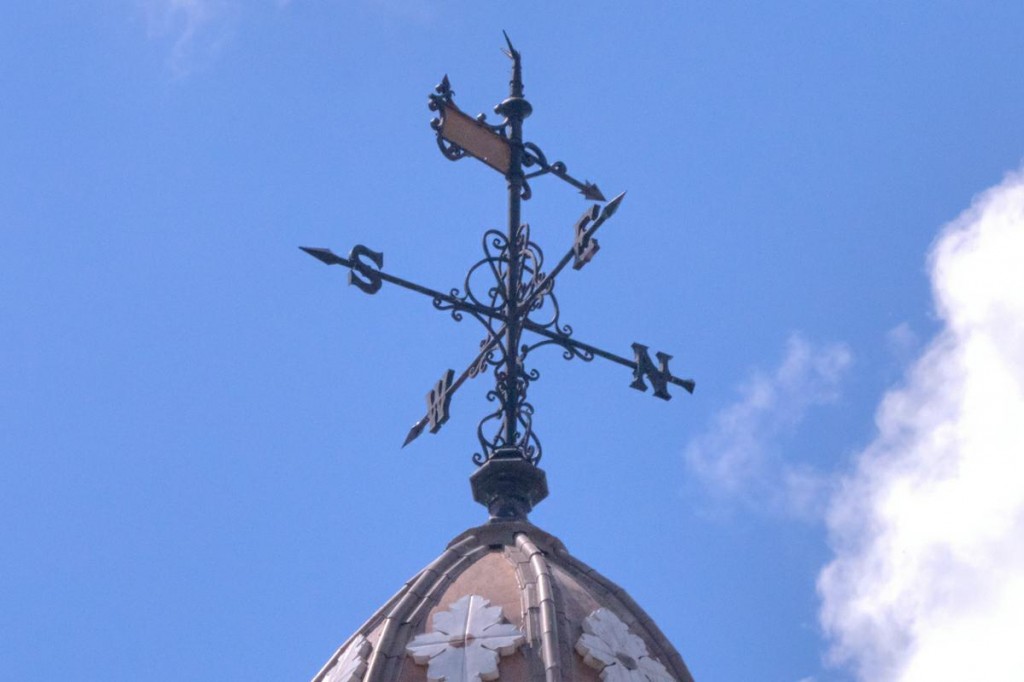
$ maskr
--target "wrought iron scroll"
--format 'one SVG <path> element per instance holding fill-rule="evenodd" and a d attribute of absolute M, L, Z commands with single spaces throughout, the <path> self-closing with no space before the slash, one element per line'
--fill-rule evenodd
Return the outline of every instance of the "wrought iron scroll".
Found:
<path fill-rule="evenodd" d="M 429 95 L 428 109 L 439 113 L 438 117 L 432 119 L 431 126 L 437 133 L 436 139 L 439 149 L 448 160 L 456 161 L 464 157 L 466 153 L 464 149 L 442 137 L 441 131 L 448 106 L 453 104 L 454 91 L 450 88 L 450 82 L 446 74 L 442 80 L 435 88 L 435 92 Z"/>

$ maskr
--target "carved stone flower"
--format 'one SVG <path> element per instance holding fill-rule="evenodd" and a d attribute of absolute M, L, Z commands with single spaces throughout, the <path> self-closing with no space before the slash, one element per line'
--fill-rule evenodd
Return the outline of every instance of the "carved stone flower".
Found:
<path fill-rule="evenodd" d="M 323 678 L 321 682 L 356 682 L 361 679 L 367 668 L 367 657 L 371 649 L 371 645 L 361 633 L 353 640 Z"/>
<path fill-rule="evenodd" d="M 504 622 L 501 606 L 490 606 L 487 599 L 478 595 L 467 595 L 452 604 L 447 611 L 435 613 L 432 620 L 433 632 L 419 634 L 407 646 L 407 651 L 418 665 L 428 665 L 427 676 L 431 682 L 475 682 L 498 679 L 498 658 L 512 653 L 525 641 L 522 632 L 512 624 Z"/>
<path fill-rule="evenodd" d="M 598 608 L 583 621 L 583 633 L 577 642 L 576 649 L 588 665 L 600 671 L 600 677 L 605 682 L 675 682 L 664 666 L 649 655 L 644 641 L 632 633 L 620 618 L 606 608 Z"/>

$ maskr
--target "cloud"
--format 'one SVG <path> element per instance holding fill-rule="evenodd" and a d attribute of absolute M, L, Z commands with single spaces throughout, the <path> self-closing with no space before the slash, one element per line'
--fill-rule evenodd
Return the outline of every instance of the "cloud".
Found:
<path fill-rule="evenodd" d="M 167 63 L 175 77 L 183 77 L 213 60 L 231 37 L 232 31 L 239 23 L 238 18 L 243 12 L 250 13 L 259 6 L 244 0 L 134 0 L 144 16 L 148 34 L 151 39 L 171 42 Z M 427 0 L 359 0 L 359 4 L 377 13 L 408 22 L 423 25 L 433 24 L 437 14 L 436 6 Z M 287 12 L 298 0 L 260 0 L 276 7 L 279 13 Z M 309 4 L 323 8 L 324 2 Z"/>
<path fill-rule="evenodd" d="M 772 373 L 757 372 L 741 387 L 738 401 L 717 412 L 708 431 L 692 439 L 684 451 L 684 458 L 689 468 L 713 495 L 723 498 L 741 498 L 761 507 L 767 505 L 776 510 L 805 516 L 821 502 L 825 481 L 819 473 L 809 467 L 785 461 L 780 448 L 781 441 L 795 430 L 813 407 L 833 402 L 839 398 L 839 386 L 851 361 L 851 354 L 844 345 L 838 344 L 816 347 L 796 333 L 788 339 L 784 359 Z"/>
<path fill-rule="evenodd" d="M 876 413 L 877 437 L 857 457 L 855 470 L 843 480 L 831 504 L 827 522 L 835 557 L 818 576 L 822 623 L 832 642 L 831 659 L 852 665 L 860 680 L 904 682 L 968 679 L 1015 682 L 1024 679 L 1024 481 L 1024 175 L 1018 173 L 977 197 L 970 208 L 943 229 L 932 248 L 929 266 L 938 315 L 944 326 L 906 373 L 902 385 L 886 393 Z"/>
<path fill-rule="evenodd" d="M 886 344 L 888 349 L 892 356 L 903 364 L 904 368 L 907 361 L 911 360 L 919 349 L 919 340 L 917 335 L 907 322 L 902 322 L 888 331 L 886 335 Z"/>
<path fill-rule="evenodd" d="M 168 63 L 174 74 L 181 77 L 190 71 L 201 61 L 217 51 L 223 42 L 225 34 L 223 20 L 236 9 L 234 0 L 143 0 L 141 5 L 146 17 L 147 28 L 151 38 L 169 38 L 172 42 Z"/>

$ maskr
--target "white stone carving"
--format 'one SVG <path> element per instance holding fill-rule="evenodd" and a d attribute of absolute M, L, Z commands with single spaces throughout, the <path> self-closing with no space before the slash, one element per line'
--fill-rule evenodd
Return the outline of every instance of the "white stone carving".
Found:
<path fill-rule="evenodd" d="M 501 606 L 490 606 L 487 599 L 478 595 L 467 595 L 454 602 L 447 611 L 435 613 L 432 620 L 432 632 L 420 634 L 409 643 L 406 650 L 417 664 L 428 665 L 427 676 L 431 682 L 478 682 L 498 679 L 499 655 L 506 656 L 513 653 L 524 641 L 524 635 L 517 627 L 504 621 Z"/>
<path fill-rule="evenodd" d="M 648 654 L 646 645 L 641 638 L 633 634 L 617 615 L 605 608 L 598 608 L 583 621 L 583 633 L 576 644 L 576 650 L 584 659 L 585 663 L 600 671 L 600 677 L 605 682 L 675 682 L 664 666 Z"/>
<path fill-rule="evenodd" d="M 321 682 L 358 682 L 363 676 L 367 668 L 367 658 L 372 647 L 370 643 L 361 633 L 353 640 L 323 678 Z"/>

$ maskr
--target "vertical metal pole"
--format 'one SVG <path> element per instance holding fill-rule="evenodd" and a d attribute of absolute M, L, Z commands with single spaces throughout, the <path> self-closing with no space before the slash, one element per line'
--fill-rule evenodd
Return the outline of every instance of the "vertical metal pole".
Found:
<path fill-rule="evenodd" d="M 498 111 L 508 118 L 511 154 L 508 175 L 508 230 L 509 260 L 506 283 L 506 316 L 509 321 L 505 336 L 504 425 L 504 438 L 506 447 L 515 447 L 519 414 L 518 376 L 520 372 L 518 351 L 522 328 L 518 310 L 518 288 L 521 275 L 521 253 L 516 242 L 521 222 L 521 205 L 524 182 L 522 163 L 522 133 L 523 121 L 532 111 L 531 105 L 524 99 L 520 55 L 509 42 L 509 55 L 513 61 L 512 76 L 510 83 L 510 96 L 498 106 Z"/>
<path fill-rule="evenodd" d="M 521 217 L 521 197 L 523 178 L 521 151 L 523 119 L 519 107 L 511 106 L 509 111 L 511 155 L 508 176 L 508 240 L 510 252 L 506 289 L 506 314 L 510 321 L 506 334 L 506 372 L 504 429 L 506 445 L 510 447 L 515 446 L 518 421 L 518 401 L 517 378 L 519 370 L 518 350 L 520 334 L 519 324 L 515 314 L 518 303 L 519 260 L 520 256 L 516 243 Z M 513 76 L 510 86 L 510 99 L 523 97 L 519 56 L 514 54 Z"/>

